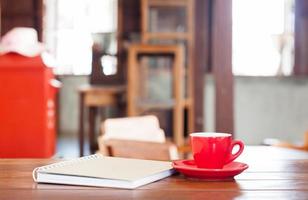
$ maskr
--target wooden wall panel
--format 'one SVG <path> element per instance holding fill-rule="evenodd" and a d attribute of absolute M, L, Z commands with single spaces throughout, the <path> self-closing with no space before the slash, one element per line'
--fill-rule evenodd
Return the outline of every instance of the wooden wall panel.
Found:
<path fill-rule="evenodd" d="M 195 0 L 195 42 L 194 40 L 195 47 L 195 51 L 193 60 L 194 64 L 193 70 L 194 78 L 194 86 L 193 90 L 194 98 L 194 131 L 204 131 L 204 88 L 205 83 L 204 78 L 206 70 L 209 68 L 210 42 L 210 0 Z"/>
<path fill-rule="evenodd" d="M 32 0 L 1 0 L 2 13 L 5 15 L 24 15 L 28 16 L 32 15 L 33 10 L 34 6 L 34 1 Z"/>
<path fill-rule="evenodd" d="M 118 67 L 120 71 L 121 75 L 121 82 L 124 83 L 126 82 L 127 66 L 127 48 L 128 44 L 134 35 L 134 32 L 136 37 L 136 33 L 140 36 L 141 25 L 140 18 L 141 20 L 140 5 L 140 0 L 118 0 L 118 33 L 117 37 L 118 41 Z"/>
<path fill-rule="evenodd" d="M 34 27 L 34 23 L 32 19 L 28 17 L 22 18 L 8 17 L 6 17 L 1 20 L 1 30 L 3 30 L 2 35 L 4 34 L 13 28 L 19 26 L 30 27 Z"/>
<path fill-rule="evenodd" d="M 224 132 L 233 133 L 234 126 L 233 113 L 233 85 L 232 62 L 232 0 L 214 0 L 212 4 L 212 64 L 215 80 L 216 106 L 215 119 L 216 127 L 216 131 L 220 132 Z"/>
<path fill-rule="evenodd" d="M 42 38 L 42 31 L 43 23 L 42 25 L 43 9 L 43 5 L 42 0 L 2 0 L 0 1 L 1 5 L 1 35 L 3 35 L 10 30 L 15 27 L 31 27 L 35 28 L 38 32 L 39 40 L 43 39 Z"/>
<path fill-rule="evenodd" d="M 295 57 L 294 74 L 297 75 L 308 75 L 308 1 L 306 0 L 296 0 L 295 3 Z"/>

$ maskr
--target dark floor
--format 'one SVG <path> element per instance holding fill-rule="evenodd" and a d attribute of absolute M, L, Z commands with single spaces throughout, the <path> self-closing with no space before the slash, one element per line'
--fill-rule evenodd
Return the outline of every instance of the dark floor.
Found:
<path fill-rule="evenodd" d="M 78 139 L 73 137 L 67 137 L 59 136 L 57 142 L 57 146 L 56 153 L 54 157 L 57 158 L 75 158 L 79 157 L 79 150 Z M 86 142 L 84 149 L 85 151 L 85 155 L 90 155 L 88 143 Z"/>

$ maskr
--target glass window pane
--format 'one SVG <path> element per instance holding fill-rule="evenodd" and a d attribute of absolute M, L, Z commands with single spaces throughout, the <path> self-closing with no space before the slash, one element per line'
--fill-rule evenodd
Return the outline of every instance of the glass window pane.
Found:
<path fill-rule="evenodd" d="M 58 64 L 55 70 L 56 74 L 74 74 L 78 75 L 91 73 L 92 49 L 93 41 L 91 37 L 93 33 L 112 33 L 116 32 L 117 26 L 117 0 L 45 0 L 46 14 L 45 21 L 44 36 L 47 47 L 56 59 Z M 116 54 L 116 43 L 113 39 L 108 45 L 108 49 L 106 49 L 106 53 L 112 54 Z"/>
<path fill-rule="evenodd" d="M 233 74 L 238 75 L 264 76 L 283 75 L 288 75 L 292 74 L 294 53 L 294 0 L 233 0 Z"/>
<path fill-rule="evenodd" d="M 184 76 L 182 80 L 183 80 L 183 87 L 182 85 L 183 91 L 183 95 L 184 97 L 188 97 L 188 93 L 187 95 L 188 89 L 188 45 L 186 40 L 166 40 L 152 39 L 148 41 L 150 42 L 148 43 L 152 44 L 169 45 L 176 44 L 181 45 L 183 46 L 184 56 L 185 54 L 184 63 L 184 71 L 183 69 Z"/>
<path fill-rule="evenodd" d="M 172 94 L 172 70 L 173 60 L 172 56 L 164 56 L 148 55 L 144 55 L 139 57 L 138 76 L 139 80 L 138 81 L 139 85 L 138 92 L 139 100 L 142 101 L 160 102 L 162 101 L 171 100 L 173 95 Z"/>
<path fill-rule="evenodd" d="M 186 16 L 187 15 L 185 7 L 179 7 L 181 6 L 173 7 L 166 7 L 154 6 L 150 6 L 149 13 L 149 17 L 148 21 L 149 27 L 149 32 L 183 32 L 187 31 Z"/>

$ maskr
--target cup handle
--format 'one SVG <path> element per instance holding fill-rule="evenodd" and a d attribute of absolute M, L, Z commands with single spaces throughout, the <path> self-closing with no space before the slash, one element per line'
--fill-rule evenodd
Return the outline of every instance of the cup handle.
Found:
<path fill-rule="evenodd" d="M 231 146 L 230 155 L 225 164 L 227 164 L 233 161 L 234 160 L 243 152 L 244 148 L 244 143 L 241 141 L 237 140 L 233 140 L 231 144 Z M 239 145 L 239 150 L 234 154 L 232 154 L 232 151 L 235 145 Z"/>

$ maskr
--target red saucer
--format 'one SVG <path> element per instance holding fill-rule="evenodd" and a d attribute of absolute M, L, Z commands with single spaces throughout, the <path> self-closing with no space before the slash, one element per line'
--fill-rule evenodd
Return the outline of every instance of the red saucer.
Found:
<path fill-rule="evenodd" d="M 195 165 L 195 161 L 193 160 L 176 160 L 178 161 L 173 161 L 172 166 L 178 171 L 185 175 L 185 176 L 190 178 L 215 180 L 228 179 L 233 179 L 233 177 L 239 174 L 249 167 L 248 166 L 248 165 L 244 163 L 236 162 L 232 162 L 226 165 L 221 169 L 215 169 L 199 168 Z"/>

